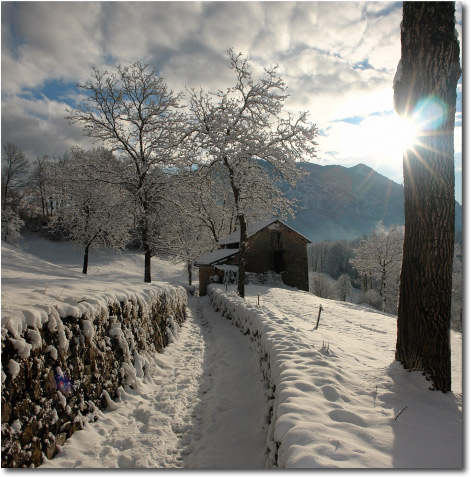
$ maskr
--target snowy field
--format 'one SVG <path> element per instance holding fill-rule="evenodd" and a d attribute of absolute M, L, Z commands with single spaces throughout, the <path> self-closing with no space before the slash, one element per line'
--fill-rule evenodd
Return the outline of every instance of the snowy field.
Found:
<path fill-rule="evenodd" d="M 152 264 L 153 282 L 151 287 L 143 284 L 144 264 L 144 257 L 142 253 L 128 252 L 92 251 L 87 275 L 82 274 L 82 252 L 66 242 L 52 242 L 42 239 L 31 239 L 22 241 L 19 248 L 2 243 L 2 308 L 2 326 L 8 327 L 13 334 L 19 333 L 28 326 L 40 326 L 47 318 L 47 312 L 52 306 L 63 316 L 78 314 L 82 309 L 103 306 L 107 299 L 141 297 L 154 293 L 157 288 L 166 286 L 169 282 L 173 284 L 186 283 L 182 266 L 154 258 Z"/>
<path fill-rule="evenodd" d="M 247 291 L 248 314 L 259 320 L 253 325 L 266 330 L 265 344 L 270 349 L 273 375 L 277 382 L 275 439 L 282 443 L 278 451 L 279 465 L 288 467 L 395 468 L 456 468 L 462 465 L 462 413 L 461 334 L 452 332 L 453 393 L 428 392 L 428 384 L 420 373 L 407 373 L 394 360 L 396 318 L 365 307 L 327 300 L 287 288 L 250 287 Z M 154 374 L 140 381 L 137 390 L 126 389 L 112 408 L 101 413 L 98 421 L 73 434 L 55 458 L 44 463 L 42 467 L 199 468 L 265 468 L 267 429 L 267 390 L 260 380 L 258 357 L 250 353 L 250 340 L 211 308 L 209 298 L 190 298 L 188 318 L 180 330 L 178 339 L 153 359 Z M 81 253 L 66 244 L 31 239 L 22 244 L 23 249 L 2 245 L 2 324 L 16 320 L 22 328 L 28 319 L 51 304 L 77 302 L 77 298 L 97 294 L 142 289 L 143 255 L 134 253 L 101 253 L 90 257 L 89 277 L 81 274 Z M 153 258 L 153 279 L 157 282 L 185 283 L 184 267 Z M 323 306 L 319 329 L 314 330 L 319 304 Z M 241 300 L 229 292 L 228 301 Z M 255 305 L 260 293 L 261 306 Z"/>

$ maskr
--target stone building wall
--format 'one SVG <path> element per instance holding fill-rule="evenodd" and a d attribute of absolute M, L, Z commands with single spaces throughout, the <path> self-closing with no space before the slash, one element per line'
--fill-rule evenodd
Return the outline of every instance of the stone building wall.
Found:
<path fill-rule="evenodd" d="M 199 265 L 199 296 L 203 296 L 207 294 L 207 288 L 210 283 L 211 283 L 210 279 L 215 273 L 214 267 L 207 265 Z"/>
<path fill-rule="evenodd" d="M 117 398 L 120 386 L 127 385 L 133 387 L 139 374 L 145 375 L 147 359 L 143 351 L 158 352 L 168 345 L 171 329 L 184 321 L 187 301 L 186 291 L 181 287 L 168 287 L 157 291 L 147 303 L 141 299 L 128 299 L 111 303 L 94 316 L 87 312 L 82 315 L 62 317 L 52 311 L 48 321 L 39 329 L 28 328 L 19 336 L 15 336 L 6 328 L 2 327 L 2 391 L 1 402 L 2 424 L 2 467 L 22 467 L 39 466 L 45 456 L 50 459 L 74 432 L 83 428 L 84 423 L 96 420 L 96 410 L 106 408 L 112 399 Z"/>
<path fill-rule="evenodd" d="M 254 273 L 263 273 L 269 270 L 275 271 L 274 256 L 275 251 L 281 251 L 285 269 L 281 274 L 284 284 L 309 292 L 308 272 L 307 242 L 298 234 L 281 224 L 275 222 L 249 238 L 247 254 L 247 262 L 246 271 Z M 273 239 L 273 233 L 281 233 L 281 248 Z"/>

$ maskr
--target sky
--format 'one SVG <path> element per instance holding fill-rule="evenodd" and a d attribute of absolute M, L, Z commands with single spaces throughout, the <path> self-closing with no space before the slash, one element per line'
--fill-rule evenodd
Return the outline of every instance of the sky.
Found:
<path fill-rule="evenodd" d="M 285 108 L 289 112 L 310 111 L 309 118 L 319 129 L 317 157 L 309 159 L 322 165 L 339 164 L 349 167 L 363 162 L 398 183 L 402 183 L 402 129 L 393 107 L 393 80 L 400 57 L 400 26 L 402 15 L 402 2 L 301 2 L 1 2 L 2 55 L 1 74 L 2 106 L 1 141 L 16 143 L 31 160 L 44 155 L 61 156 L 72 146 L 93 147 L 79 126 L 72 126 L 64 119 L 67 107 L 74 107 L 80 99 L 80 90 L 76 87 L 90 78 L 92 67 L 110 71 L 117 65 L 139 60 L 156 67 L 171 89 L 184 92 L 186 88 L 225 89 L 234 83 L 227 52 L 230 47 L 250 59 L 255 74 L 262 73 L 264 68 L 278 65 L 278 72 L 289 88 Z M 462 84 L 459 80 L 455 129 L 456 199 L 462 203 Z M 461 3 L 457 2 L 457 29 L 461 43 L 462 23 Z"/>

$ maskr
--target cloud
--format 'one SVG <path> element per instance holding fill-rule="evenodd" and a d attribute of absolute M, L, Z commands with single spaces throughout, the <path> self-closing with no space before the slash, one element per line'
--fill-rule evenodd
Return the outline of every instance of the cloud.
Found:
<path fill-rule="evenodd" d="M 454 148 L 455 154 L 459 153 L 460 155 L 462 152 L 462 127 L 461 125 L 457 126 L 455 124 L 454 133 Z"/>
<path fill-rule="evenodd" d="M 5 29 L 6 42 L 2 42 L 2 93 L 20 93 L 23 89 L 38 86 L 48 79 L 58 78 L 75 81 L 84 79 L 92 64 L 100 64 L 102 39 L 98 23 L 100 8 L 100 2 L 63 2 L 29 2 L 2 9 L 2 33 Z"/>
<path fill-rule="evenodd" d="M 2 113 L 2 143 L 11 142 L 19 146 L 28 158 L 33 159 L 46 155 L 61 156 L 66 150 L 75 145 L 87 148 L 92 147 L 89 139 L 83 136 L 80 127 L 74 126 L 69 126 L 65 118 L 67 105 L 61 102 L 48 100 L 48 98 L 36 99 L 14 96 L 2 99 L 2 111 L 8 111 L 8 115 Z"/>
<path fill-rule="evenodd" d="M 356 124 L 345 121 L 338 121 L 330 123 L 325 132 L 326 136 L 319 139 L 321 157 L 330 156 L 343 163 L 352 165 L 362 162 L 377 168 L 382 165 L 387 164 L 396 168 L 402 164 L 402 150 L 398 136 L 398 130 L 397 119 L 395 115 L 370 115 Z"/>
<path fill-rule="evenodd" d="M 16 142 L 30 157 L 47 154 L 61 154 L 73 144 L 90 147 L 79 127 L 70 127 L 64 119 L 65 102 L 72 104 L 78 93 L 67 91 L 71 99 L 63 99 L 59 94 L 43 97 L 40 93 L 48 94 L 47 85 L 82 83 L 89 78 L 92 65 L 102 70 L 135 60 L 142 60 L 156 67 L 173 90 L 180 91 L 186 88 L 224 89 L 235 82 L 226 51 L 229 47 L 250 57 L 255 75 L 278 63 L 280 76 L 285 80 L 290 96 L 286 101 L 286 109 L 291 112 L 310 110 L 310 118 L 327 134 L 319 138 L 320 154 L 325 161 L 364 162 L 373 166 L 386 163 L 384 151 L 373 151 L 369 137 L 372 130 L 386 124 L 384 117 L 371 115 L 393 110 L 392 82 L 400 54 L 401 3 L 395 2 L 125 2 L 2 2 L 2 141 Z M 356 125 L 339 120 L 354 117 L 367 118 Z"/>

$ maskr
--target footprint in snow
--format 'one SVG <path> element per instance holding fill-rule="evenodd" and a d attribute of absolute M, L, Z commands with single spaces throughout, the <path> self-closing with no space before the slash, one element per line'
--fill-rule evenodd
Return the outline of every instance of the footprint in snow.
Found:
<path fill-rule="evenodd" d="M 324 385 L 321 389 L 326 399 L 331 402 L 334 402 L 340 399 L 340 395 L 334 387 L 330 385 Z"/>
<path fill-rule="evenodd" d="M 363 419 L 357 415 L 348 411 L 341 409 L 336 409 L 328 413 L 330 418 L 334 421 L 339 422 L 344 422 L 352 424 L 361 427 L 367 427 L 367 423 Z"/>

